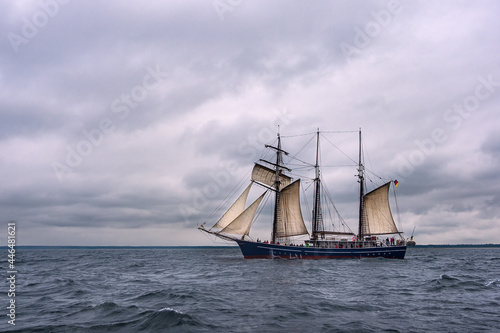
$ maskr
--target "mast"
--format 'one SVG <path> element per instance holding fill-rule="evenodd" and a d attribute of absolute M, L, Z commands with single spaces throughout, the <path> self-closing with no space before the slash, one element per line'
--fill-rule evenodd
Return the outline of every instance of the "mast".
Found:
<path fill-rule="evenodd" d="M 317 133 L 317 139 L 315 171 L 315 176 L 314 183 L 315 181 L 314 200 L 313 212 L 312 221 L 312 239 L 317 241 L 319 232 L 323 231 L 321 206 L 320 189 L 321 184 L 320 183 L 320 179 L 319 156 L 319 127 Z M 321 238 L 324 238 L 324 234 L 322 234 Z"/>
<path fill-rule="evenodd" d="M 277 147 L 269 145 L 265 145 L 266 148 L 270 148 L 276 150 L 276 158 L 275 163 L 270 162 L 262 159 L 260 160 L 273 166 L 273 169 L 267 169 L 271 172 L 274 171 L 274 180 L 271 184 L 271 179 L 268 179 L 265 183 L 270 187 L 267 187 L 275 192 L 275 202 L 274 206 L 273 227 L 271 237 L 271 242 L 275 244 L 278 232 L 278 225 L 281 217 L 280 214 L 281 210 L 279 206 L 280 204 L 281 184 L 281 180 L 283 177 L 291 179 L 281 174 L 283 170 L 292 171 L 286 167 L 282 165 L 282 154 L 288 155 L 288 152 L 281 149 L 281 140 L 279 130 L 278 131 L 277 137 L 278 141 Z M 284 185 L 289 185 L 286 181 Z"/>
<path fill-rule="evenodd" d="M 361 131 L 361 127 L 359 130 L 359 153 L 358 174 L 360 187 L 359 196 L 360 194 L 359 201 L 359 221 L 358 236 L 358 240 L 363 240 L 363 230 L 362 232 L 363 224 L 363 213 L 364 215 L 363 208 L 364 186 L 364 167 L 362 163 L 362 154 Z"/>
<path fill-rule="evenodd" d="M 275 187 L 276 191 L 275 192 L 275 202 L 274 211 L 273 224 L 272 239 L 272 243 L 276 243 L 276 238 L 278 221 L 279 217 L 279 204 L 280 186 L 280 182 L 279 178 L 281 171 L 281 163 L 282 157 L 281 155 L 283 151 L 281 148 L 281 142 L 279 130 L 277 135 L 278 139 L 278 145 L 276 149 L 275 147 L 276 152 L 276 160 Z"/>

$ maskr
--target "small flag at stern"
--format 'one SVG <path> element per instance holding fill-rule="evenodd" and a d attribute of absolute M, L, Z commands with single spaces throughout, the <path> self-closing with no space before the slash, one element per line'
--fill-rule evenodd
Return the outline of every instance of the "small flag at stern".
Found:
<path fill-rule="evenodd" d="M 397 187 L 399 183 L 396 179 L 394 182 L 395 187 Z"/>

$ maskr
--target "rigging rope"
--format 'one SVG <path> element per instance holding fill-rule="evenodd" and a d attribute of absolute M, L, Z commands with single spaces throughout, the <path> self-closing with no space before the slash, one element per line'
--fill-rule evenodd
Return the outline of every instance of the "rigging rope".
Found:
<path fill-rule="evenodd" d="M 313 164 L 304 161 L 296 157 L 297 156 L 303 151 L 314 138 L 314 136 L 312 136 L 302 147 L 299 151 L 292 156 L 288 157 L 291 159 L 293 159 L 301 162 L 306 165 L 311 165 Z"/>
<path fill-rule="evenodd" d="M 291 135 L 281 136 L 282 138 L 286 138 L 297 137 L 309 135 L 314 134 L 315 136 L 316 132 L 310 132 L 312 133 L 299 134 L 295 135 Z"/>
<path fill-rule="evenodd" d="M 350 160 L 354 163 L 357 164 L 357 162 L 355 161 L 349 156 L 345 153 L 339 148 L 329 140 L 326 136 L 322 135 L 322 137 L 338 150 L 340 152 Z"/>
<path fill-rule="evenodd" d="M 309 184 L 309 186 L 305 189 L 304 190 L 304 185 L 301 181 L 302 192 L 303 190 L 303 195 L 302 197 L 305 202 L 306 208 L 308 212 L 311 211 L 310 208 L 307 198 L 306 194 L 305 196 L 307 189 L 314 183 Z"/>
<path fill-rule="evenodd" d="M 251 226 L 253 226 L 253 225 L 262 212 L 268 201 L 271 195 L 270 194 L 271 191 L 270 190 L 266 190 L 266 195 L 264 196 L 263 203 L 261 203 L 253 220 L 251 223 Z"/>
<path fill-rule="evenodd" d="M 242 177 L 236 185 L 226 196 L 219 204 L 209 216 L 205 221 L 204 224 L 208 223 L 222 208 L 225 204 L 226 205 L 230 198 L 231 198 L 241 189 L 244 184 L 244 180 L 248 179 L 248 175 L 252 172 L 250 171 L 249 171 Z"/>
<path fill-rule="evenodd" d="M 398 229 L 401 233 L 403 232 L 401 222 L 399 209 L 398 204 L 397 198 L 395 190 L 395 186 L 393 184 L 393 192 L 395 200 L 396 208 L 398 223 Z M 401 234 L 400 235 L 401 237 Z"/>
<path fill-rule="evenodd" d="M 349 232 L 353 233 L 353 232 L 342 217 L 338 211 L 334 203 L 331 195 L 329 192 L 328 188 L 325 186 L 323 186 L 323 191 L 333 207 L 334 210 L 339 219 L 340 225 L 341 223 L 344 228 L 344 232 L 345 230 L 345 229 L 349 230 Z"/>
<path fill-rule="evenodd" d="M 359 133 L 359 130 L 352 131 L 352 130 L 350 131 L 322 131 L 319 133 Z"/>

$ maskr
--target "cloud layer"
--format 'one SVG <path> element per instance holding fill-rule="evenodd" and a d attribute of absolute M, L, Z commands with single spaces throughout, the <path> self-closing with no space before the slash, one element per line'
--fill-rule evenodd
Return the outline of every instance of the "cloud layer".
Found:
<path fill-rule="evenodd" d="M 336 2 L 190 1 L 174 4 L 155 1 L 137 4 L 109 1 L 102 3 L 49 0 L 37 2 L 6 2 L 1 4 L 0 85 L 0 209 L 3 220 L 18 220 L 19 243 L 37 245 L 200 245 L 213 244 L 197 232 L 196 224 L 217 222 L 210 214 L 247 175 L 265 144 L 274 141 L 278 125 L 283 136 L 314 132 L 319 127 L 325 131 L 362 129 L 370 169 L 384 178 L 399 180 L 398 201 L 401 222 L 407 234 L 416 226 L 417 243 L 497 243 L 500 238 L 499 119 L 496 111 L 500 104 L 500 69 L 498 59 L 500 44 L 500 6 L 496 1 L 466 2 L 414 2 L 404 1 Z M 354 169 L 343 168 L 324 170 L 338 208 L 347 221 L 356 221 Z M 356 135 L 327 136 L 355 158 Z M 326 152 L 332 147 L 325 140 L 322 158 L 326 164 L 349 164 L 340 154 Z M 268 238 L 270 231 L 264 222 L 256 223 L 257 237 Z M 299 149 L 304 142 L 294 137 L 284 143 L 291 151 Z"/>

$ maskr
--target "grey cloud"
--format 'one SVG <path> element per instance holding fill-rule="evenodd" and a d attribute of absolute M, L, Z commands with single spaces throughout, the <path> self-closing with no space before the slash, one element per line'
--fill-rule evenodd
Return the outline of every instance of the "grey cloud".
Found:
<path fill-rule="evenodd" d="M 220 17 L 211 2 L 151 3 L 136 4 L 113 1 L 104 3 L 68 2 L 15 53 L 7 35 L 13 33 L 22 34 L 23 21 L 42 9 L 39 4 L 0 4 L 0 27 L 4 35 L 0 48 L 0 173 L 3 178 L 0 193 L 0 212 L 31 230 L 43 229 L 40 239 L 50 239 L 49 233 L 66 228 L 85 228 L 81 239 L 92 239 L 92 228 L 104 229 L 173 227 L 181 244 L 193 238 L 194 226 L 207 220 L 218 205 L 261 156 L 263 145 L 274 140 L 279 123 L 284 136 L 321 130 L 355 130 L 362 127 L 371 170 L 385 179 L 401 178 L 398 193 L 401 214 L 421 229 L 422 242 L 440 242 L 434 234 L 452 226 L 464 232 L 449 237 L 461 237 L 471 230 L 465 221 L 475 214 L 479 229 L 498 220 L 498 121 L 499 87 L 469 115 L 452 114 L 459 120 L 447 121 L 444 112 L 474 93 L 480 77 L 492 76 L 495 82 L 500 81 L 497 58 L 499 41 L 498 3 L 490 0 L 476 4 L 448 2 L 424 3 L 401 1 L 402 10 L 364 46 L 356 45 L 357 34 L 382 11 L 387 9 L 388 1 L 376 1 L 361 3 L 346 1 L 305 3 L 245 1 Z M 325 179 L 340 212 L 349 220 L 356 220 L 356 170 L 325 168 Z M 205 200 L 201 210 L 192 200 L 217 179 L 212 176 L 219 171 L 229 172 L 229 184 L 219 185 L 218 192 Z M 51 165 L 55 161 L 67 165 L 68 146 L 82 156 L 59 181 Z M 152 67 L 164 73 L 161 82 L 142 96 L 139 90 Z M 329 165 L 348 164 L 352 162 L 324 143 L 323 161 Z M 436 144 L 428 154 L 416 142 L 429 142 L 436 127 L 444 130 L 447 140 Z M 93 138 L 98 140 L 90 145 L 84 132 L 98 130 L 102 119 L 110 119 L 114 129 Z M 360 53 L 348 60 L 340 47 L 343 42 L 359 48 Z M 290 138 L 283 142 L 292 152 L 301 149 L 301 141 Z M 356 160 L 356 135 L 345 147 Z M 123 98 L 139 91 L 131 107 Z M 409 163 L 412 171 L 402 175 L 402 164 Z M 411 163 L 416 154 L 424 154 L 423 162 Z M 309 160 L 313 152 L 305 149 L 300 157 Z M 281 120 L 275 115 L 285 112 L 289 115 Z M 25 242 L 37 244 L 33 234 Z M 107 237 L 113 246 L 121 241 Z M 473 241 L 493 242 L 483 237 Z"/>

